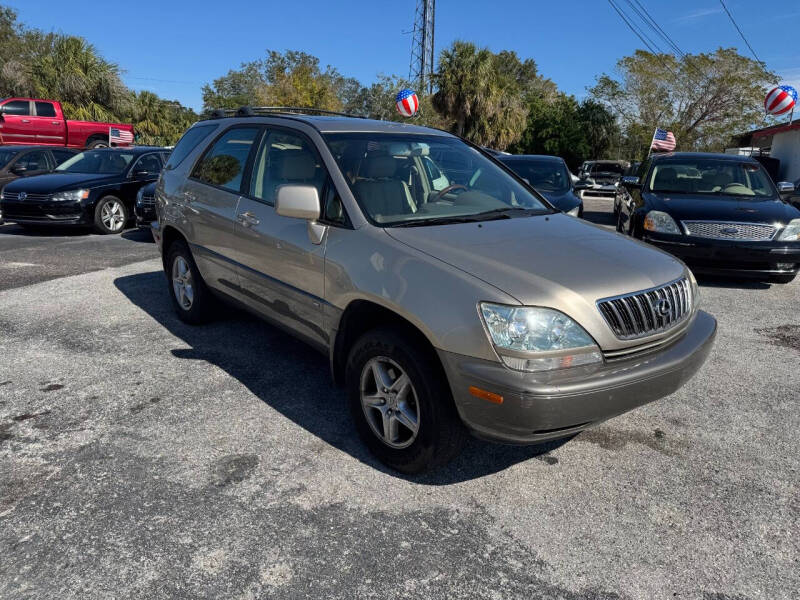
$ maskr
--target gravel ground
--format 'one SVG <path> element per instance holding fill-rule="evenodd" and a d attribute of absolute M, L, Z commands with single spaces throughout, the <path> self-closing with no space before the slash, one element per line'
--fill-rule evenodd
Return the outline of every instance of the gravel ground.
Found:
<path fill-rule="evenodd" d="M 362 448 L 347 417 L 342 392 L 330 385 L 325 358 L 284 334 L 236 311 L 226 311 L 214 325 L 194 329 L 174 318 L 154 248 L 137 232 L 114 238 L 84 235 L 14 236 L 7 225 L 0 232 L 0 598 L 492 598 L 700 598 L 705 600 L 796 598 L 800 584 L 799 403 L 800 371 L 800 281 L 784 286 L 717 281 L 703 282 L 702 305 L 719 319 L 719 334 L 710 359 L 698 375 L 676 394 L 612 420 L 559 446 L 518 448 L 471 441 L 463 455 L 446 469 L 420 478 L 406 479 L 379 466 Z M 609 200 L 587 201 L 587 218 L 610 223 Z"/>

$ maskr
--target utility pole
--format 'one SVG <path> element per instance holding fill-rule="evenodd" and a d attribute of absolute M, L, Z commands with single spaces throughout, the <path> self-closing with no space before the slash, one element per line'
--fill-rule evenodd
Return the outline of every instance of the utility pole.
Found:
<path fill-rule="evenodd" d="M 421 94 L 430 94 L 433 90 L 433 77 L 435 55 L 434 44 L 435 14 L 435 0 L 417 0 L 416 5 L 409 74 L 409 80 L 419 89 Z"/>

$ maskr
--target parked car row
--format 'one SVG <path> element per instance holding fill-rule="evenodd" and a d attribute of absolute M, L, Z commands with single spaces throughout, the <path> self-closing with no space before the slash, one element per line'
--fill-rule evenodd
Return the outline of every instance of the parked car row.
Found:
<path fill-rule="evenodd" d="M 75 153 L 46 174 L 19 178 L 5 185 L 0 194 L 0 213 L 3 219 L 25 226 L 65 225 L 92 226 L 97 233 L 120 233 L 133 217 L 138 192 L 143 186 L 156 181 L 170 152 L 160 147 L 137 146 L 128 148 L 101 148 Z M 51 154 L 60 151 L 46 150 Z M 0 148 L 0 155 L 6 149 Z"/>

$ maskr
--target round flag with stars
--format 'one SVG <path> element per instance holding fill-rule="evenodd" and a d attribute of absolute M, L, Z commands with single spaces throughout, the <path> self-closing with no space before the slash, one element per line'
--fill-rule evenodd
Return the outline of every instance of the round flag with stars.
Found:
<path fill-rule="evenodd" d="M 796 89 L 791 86 L 783 85 L 774 88 L 769 91 L 765 99 L 765 110 L 767 114 L 776 115 L 781 115 L 786 113 L 793 109 L 797 101 L 798 95 Z"/>
<path fill-rule="evenodd" d="M 410 89 L 403 89 L 396 95 L 396 106 L 399 113 L 406 117 L 411 117 L 415 115 L 419 108 L 419 102 L 416 92 Z"/>

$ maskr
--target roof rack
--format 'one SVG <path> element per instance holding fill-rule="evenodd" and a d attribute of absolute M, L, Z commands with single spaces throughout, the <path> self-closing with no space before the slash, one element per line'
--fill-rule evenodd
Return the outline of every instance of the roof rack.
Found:
<path fill-rule="evenodd" d="M 261 106 L 255 107 L 247 106 L 243 106 L 237 109 L 216 109 L 210 112 L 208 118 L 213 119 L 217 119 L 229 117 L 241 117 L 264 116 L 279 114 L 297 114 L 318 115 L 341 116 L 355 118 L 368 118 L 363 115 L 313 108 L 303 107 L 279 106 Z"/>

